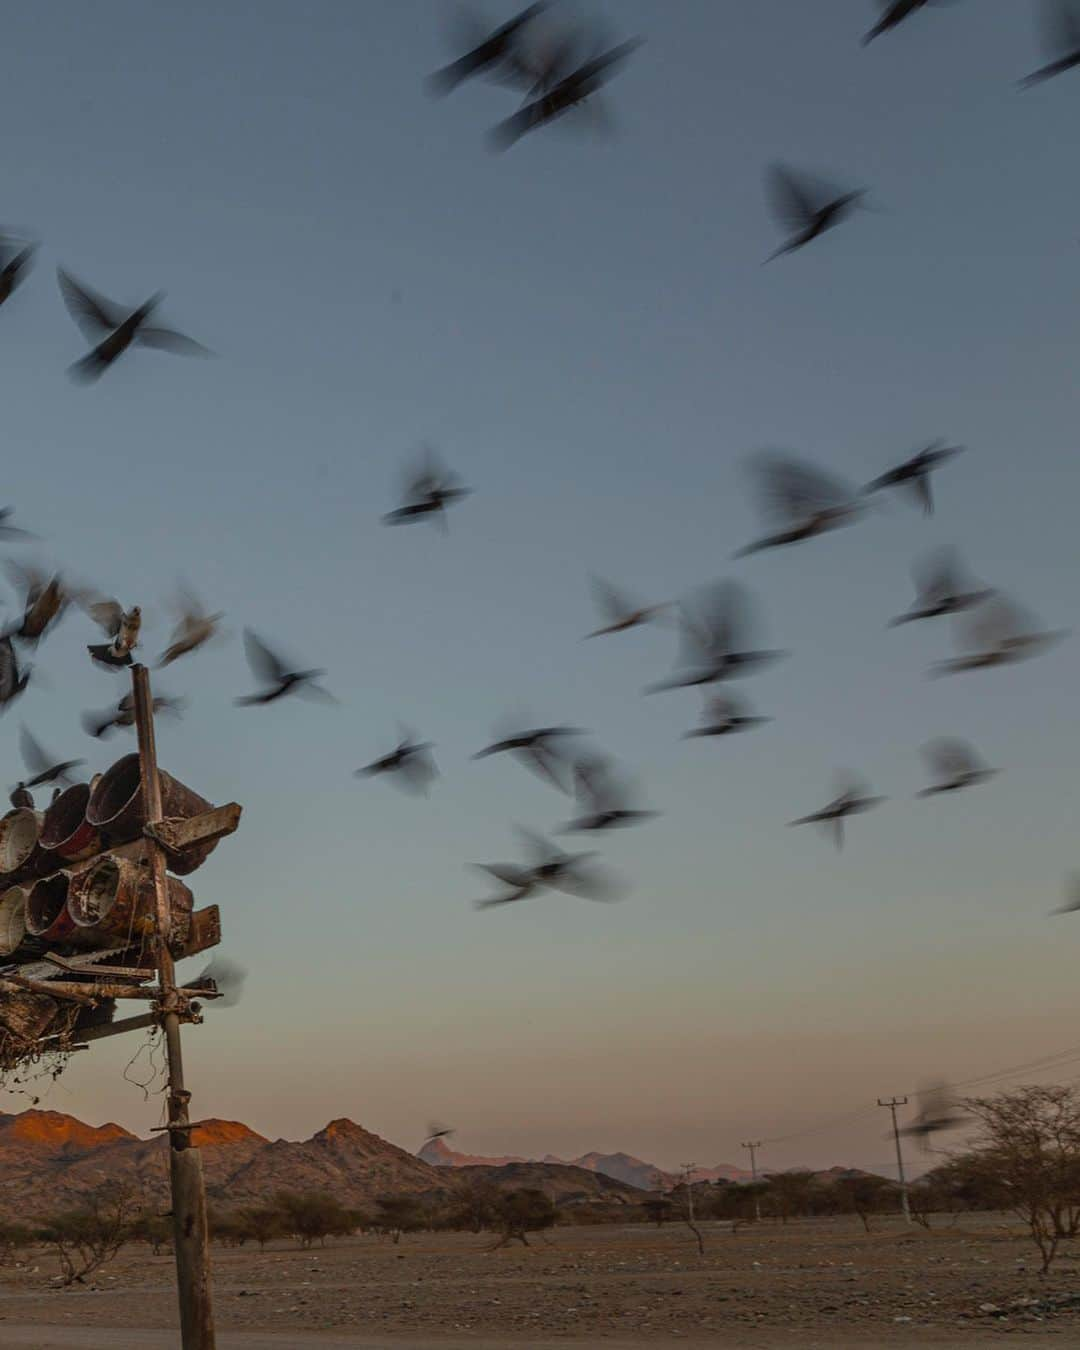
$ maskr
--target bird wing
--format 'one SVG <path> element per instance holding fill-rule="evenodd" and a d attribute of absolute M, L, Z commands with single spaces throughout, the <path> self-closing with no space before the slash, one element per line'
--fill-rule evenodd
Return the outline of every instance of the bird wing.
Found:
<path fill-rule="evenodd" d="M 806 179 L 783 164 L 776 163 L 768 167 L 766 174 L 766 191 L 771 210 L 776 218 L 786 227 L 793 230 L 804 229 L 811 224 L 819 208 L 815 200 L 813 191 Z"/>
<path fill-rule="evenodd" d="M 144 326 L 139 328 L 136 334 L 136 341 L 143 346 L 176 354 L 205 357 L 212 355 L 210 349 L 177 331 L 162 327 L 148 327 Z"/>
<path fill-rule="evenodd" d="M 713 723 L 723 723 L 745 714 L 746 706 L 743 702 L 734 696 L 722 694 L 708 694 L 705 700 L 704 720 Z"/>
<path fill-rule="evenodd" d="M 596 605 L 611 622 L 619 622 L 638 608 L 625 593 L 603 578 L 595 575 L 590 579 Z"/>
<path fill-rule="evenodd" d="M 47 770 L 55 761 L 50 760 L 40 744 L 24 724 L 20 727 L 20 746 L 24 761 L 32 774 L 39 774 Z"/>
<path fill-rule="evenodd" d="M 122 605 L 116 599 L 98 599 L 88 603 L 86 607 L 91 618 L 111 637 L 116 635 L 120 628 L 124 613 Z"/>
<path fill-rule="evenodd" d="M 944 737 L 931 740 L 922 747 L 922 753 L 930 768 L 944 779 L 952 779 L 981 768 L 981 764 L 978 756 L 971 745 L 962 739 Z"/>
<path fill-rule="evenodd" d="M 128 316 L 127 312 L 104 297 L 78 282 L 62 268 L 57 268 L 57 277 L 62 297 L 71 316 L 89 341 L 98 341 L 104 334 L 114 332 Z"/>
<path fill-rule="evenodd" d="M 840 480 L 813 465 L 782 452 L 764 452 L 756 457 L 751 466 L 756 478 L 759 501 L 764 515 L 783 522 L 799 521 L 819 511 L 851 500 L 851 493 Z"/>
<path fill-rule="evenodd" d="M 1033 626 L 1028 616 L 1018 603 L 1000 593 L 992 596 L 976 607 L 961 623 L 959 630 L 969 646 L 977 650 L 984 650 L 999 646 L 1027 631 L 1032 631 Z"/>
<path fill-rule="evenodd" d="M 933 514 L 933 502 L 929 473 L 917 473 L 906 485 L 909 492 L 915 497 L 916 501 L 922 508 L 925 514 Z"/>
<path fill-rule="evenodd" d="M 14 693 L 19 679 L 18 664 L 10 637 L 4 637 L 0 642 L 0 703 L 6 702 Z"/>
<path fill-rule="evenodd" d="M 530 869 L 512 864 L 500 864 L 474 864 L 478 869 L 487 873 L 509 886 L 519 889 L 527 888 L 532 881 Z"/>
<path fill-rule="evenodd" d="M 287 672 L 285 665 L 251 629 L 245 629 L 243 635 L 246 658 L 253 673 L 267 684 L 276 684 L 281 682 Z"/>
<path fill-rule="evenodd" d="M 534 866 L 541 866 L 566 856 L 558 849 L 543 835 L 520 825 L 515 825 L 515 831 L 522 842 L 524 849 Z"/>
<path fill-rule="evenodd" d="M 17 562 L 13 559 L 5 559 L 3 565 L 12 585 L 23 593 L 25 603 L 30 604 L 45 588 L 47 581 L 45 574 L 35 567 Z"/>
<path fill-rule="evenodd" d="M 960 571 L 958 556 L 953 548 L 941 548 L 917 560 L 912 567 L 912 575 L 917 595 L 925 603 L 938 603 L 956 593 Z"/>
<path fill-rule="evenodd" d="M 1043 18 L 1045 40 L 1048 50 L 1057 52 L 1063 56 L 1070 55 L 1080 50 L 1080 11 L 1073 0 L 1055 0 L 1055 3 L 1044 5 Z"/>

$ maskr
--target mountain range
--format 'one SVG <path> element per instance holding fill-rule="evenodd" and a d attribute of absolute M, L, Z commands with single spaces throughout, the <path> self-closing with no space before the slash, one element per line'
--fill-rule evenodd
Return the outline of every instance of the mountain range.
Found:
<path fill-rule="evenodd" d="M 608 1154 L 593 1151 L 568 1161 L 549 1154 L 540 1159 L 529 1159 L 514 1155 L 487 1156 L 466 1154 L 451 1149 L 441 1137 L 426 1143 L 417 1156 L 435 1167 L 468 1167 L 477 1166 L 504 1167 L 511 1164 L 534 1163 L 555 1166 L 570 1166 L 606 1176 L 623 1183 L 643 1190 L 656 1189 L 658 1185 L 668 1190 L 683 1179 L 681 1175 L 668 1172 L 639 1158 L 620 1152 Z M 712 1168 L 696 1168 L 690 1173 L 694 1182 L 734 1181 L 748 1181 L 753 1178 L 750 1172 L 728 1164 L 720 1164 Z"/>
<path fill-rule="evenodd" d="M 598 1200 L 631 1203 L 643 1197 L 634 1186 L 597 1170 L 571 1164 L 508 1159 L 469 1165 L 467 1170 L 450 1172 L 400 1148 L 347 1119 L 337 1119 L 305 1141 L 269 1140 L 238 1121 L 206 1120 L 193 1131 L 192 1142 L 200 1146 L 209 1202 L 222 1208 L 259 1203 L 284 1190 L 329 1192 L 350 1208 L 369 1209 L 381 1194 L 450 1193 L 478 1176 L 506 1189 L 537 1186 L 562 1205 Z M 144 1140 L 112 1122 L 96 1128 L 60 1112 L 32 1109 L 16 1114 L 0 1113 L 0 1217 L 33 1216 L 74 1206 L 107 1181 L 121 1181 L 135 1186 L 150 1203 L 168 1207 L 168 1143 L 162 1132 Z"/>

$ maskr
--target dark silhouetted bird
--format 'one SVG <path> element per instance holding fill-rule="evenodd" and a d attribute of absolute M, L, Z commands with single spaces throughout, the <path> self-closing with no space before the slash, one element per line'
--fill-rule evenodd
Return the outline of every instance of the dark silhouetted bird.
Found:
<path fill-rule="evenodd" d="M 251 629 L 244 629 L 245 653 L 253 675 L 269 687 L 255 694 L 237 698 L 233 701 L 239 706 L 246 706 L 267 704 L 289 694 L 299 694 L 326 702 L 336 703 L 334 696 L 315 681 L 327 673 L 324 669 L 290 670 L 287 664 L 266 646 Z"/>
<path fill-rule="evenodd" d="M 35 244 L 0 235 L 0 304 L 5 303 L 24 280 L 37 248 Z"/>
<path fill-rule="evenodd" d="M 1057 53 L 1054 59 L 1022 80 L 1020 88 L 1030 88 L 1080 65 L 1080 8 L 1074 0 L 1044 0 L 1043 11 L 1044 38 L 1047 51 Z"/>
<path fill-rule="evenodd" d="M 215 956 L 208 966 L 193 980 L 181 987 L 190 996 L 200 996 L 209 998 L 223 1007 L 235 1006 L 241 999 L 248 972 L 246 967 L 226 957 Z"/>
<path fill-rule="evenodd" d="M 790 232 L 788 240 L 767 258 L 765 263 L 800 249 L 843 221 L 862 205 L 866 189 L 843 192 L 831 185 L 793 170 L 781 164 L 774 164 L 767 169 L 766 182 L 767 194 L 772 212 L 779 225 Z"/>
<path fill-rule="evenodd" d="M 586 734 L 582 729 L 566 725 L 514 730 L 507 722 L 496 728 L 496 740 L 472 756 L 475 760 L 502 753 L 509 753 L 522 764 L 558 790 L 564 792 L 569 791 L 566 779 L 571 766 L 560 745 L 564 738 Z"/>
<path fill-rule="evenodd" d="M 122 698 L 113 710 L 102 713 L 84 712 L 81 718 L 82 725 L 86 733 L 96 738 L 104 737 L 117 728 L 129 728 L 135 725 L 135 709 L 133 697 L 129 692 Z M 158 713 L 163 712 L 172 716 L 180 716 L 184 705 L 184 700 L 157 695 L 153 700 L 153 712 Z"/>
<path fill-rule="evenodd" d="M 597 93 L 612 78 L 616 69 L 642 44 L 642 39 L 631 39 L 603 53 L 596 55 L 565 75 L 544 92 L 492 129 L 490 139 L 494 149 L 507 149 L 526 134 L 548 124 L 580 106 Z"/>
<path fill-rule="evenodd" d="M 20 729 L 20 747 L 24 761 L 31 775 L 26 781 L 25 786 L 29 788 L 55 783 L 67 787 L 75 783 L 70 771 L 85 764 L 85 759 L 81 758 L 65 761 L 58 761 L 52 756 L 47 754 L 26 726 L 22 725 Z"/>
<path fill-rule="evenodd" d="M 421 1148 L 422 1149 L 438 1140 L 451 1137 L 455 1132 L 455 1128 L 436 1122 L 430 1122 L 427 1128 L 427 1133 Z"/>
<path fill-rule="evenodd" d="M 25 783 L 20 781 L 12 791 L 9 798 L 12 807 L 18 809 L 28 809 L 33 810 L 35 805 L 33 796 L 27 788 Z"/>
<path fill-rule="evenodd" d="M 930 473 L 943 462 L 961 452 L 963 447 L 947 445 L 939 440 L 930 444 L 906 461 L 867 484 L 862 490 L 865 495 L 888 487 L 898 487 L 909 490 L 927 515 L 933 514 L 933 503 L 930 485 Z"/>
<path fill-rule="evenodd" d="M 4 567 L 14 588 L 23 595 L 23 614 L 19 624 L 6 628 L 6 636 L 15 637 L 30 644 L 36 644 L 50 625 L 62 615 L 71 600 L 58 573 L 50 577 L 35 567 L 21 564 L 9 559 L 4 561 Z"/>
<path fill-rule="evenodd" d="M 1015 601 L 999 592 L 958 619 L 955 634 L 958 646 L 967 650 L 964 655 L 937 664 L 931 671 L 931 675 L 942 675 L 1012 664 L 1036 656 L 1068 635 L 1068 630 L 1038 631 L 1036 617 Z"/>
<path fill-rule="evenodd" d="M 133 606 L 127 612 L 117 599 L 98 596 L 84 596 L 81 601 L 86 611 L 110 639 L 109 643 L 88 645 L 88 650 L 92 658 L 99 663 L 115 668 L 132 665 L 132 651 L 138 644 L 142 619 L 140 606 Z"/>
<path fill-rule="evenodd" d="M 95 344 L 92 350 L 69 369 L 72 376 L 84 381 L 95 380 L 133 344 L 188 356 L 208 356 L 210 351 L 198 343 L 171 329 L 149 325 L 147 321 L 165 296 L 160 291 L 132 311 L 119 306 L 79 283 L 63 269 L 58 268 L 57 275 L 62 298 L 71 316 L 86 338 Z"/>
<path fill-rule="evenodd" d="M 586 60 L 591 53 L 584 51 L 586 32 L 582 25 L 575 23 L 550 24 L 542 21 L 530 24 L 518 33 L 505 62 L 494 71 L 496 81 L 524 91 L 523 103 L 527 103 L 550 91 Z M 593 48 L 599 54 L 603 44 L 594 41 Z"/>
<path fill-rule="evenodd" d="M 675 675 L 646 687 L 646 693 L 696 686 L 748 675 L 786 655 L 783 651 L 757 649 L 752 644 L 754 624 L 753 608 L 747 589 L 740 583 L 730 580 L 706 586 L 679 607 L 680 651 Z"/>
<path fill-rule="evenodd" d="M 1071 913 L 1080 912 L 1080 872 L 1073 872 L 1066 882 L 1065 900 L 1062 905 L 1053 911 L 1051 915 L 1061 915 Z"/>
<path fill-rule="evenodd" d="M 575 794 L 582 814 L 563 827 L 563 832 L 594 832 L 640 824 L 659 815 L 657 811 L 640 809 L 633 805 L 634 797 L 629 784 L 616 770 L 608 756 L 594 755 L 578 759 L 574 767 Z"/>
<path fill-rule="evenodd" d="M 517 826 L 517 832 L 523 843 L 528 859 L 527 865 L 503 864 L 477 865 L 479 869 L 493 876 L 509 888 L 505 894 L 476 902 L 478 909 L 489 908 L 521 900 L 542 889 L 553 889 L 593 901 L 608 901 L 620 898 L 622 888 L 607 874 L 590 865 L 596 853 L 588 852 L 572 854 L 564 852 L 540 834 Z"/>
<path fill-rule="evenodd" d="M 469 31 L 464 39 L 473 45 L 463 56 L 428 77 L 427 86 L 431 94 L 442 95 L 450 93 L 466 80 L 476 75 L 490 73 L 512 59 L 524 30 L 548 7 L 543 1 L 528 6 L 511 20 L 490 32 L 481 20 L 467 20 Z"/>
<path fill-rule="evenodd" d="M 918 1111 L 914 1120 L 899 1130 L 900 1135 L 915 1139 L 926 1152 L 932 1151 L 931 1140 L 937 1134 L 963 1126 L 966 1122 L 966 1117 L 958 1108 L 951 1090 L 943 1083 L 935 1083 L 918 1092 Z"/>
<path fill-rule="evenodd" d="M 403 505 L 383 516 L 383 523 L 392 525 L 412 522 L 430 517 L 439 523 L 443 530 L 447 531 L 446 507 L 470 494 L 471 490 L 460 485 L 457 475 L 441 464 L 431 446 L 425 446 L 419 462 L 406 475 L 403 496 Z"/>
<path fill-rule="evenodd" d="M 605 620 L 604 626 L 586 635 L 588 638 L 621 632 L 650 622 L 671 606 L 669 602 L 646 606 L 631 598 L 627 594 L 601 578 L 592 577 L 592 586 L 597 605 Z"/>
<path fill-rule="evenodd" d="M 196 650 L 214 637 L 224 616 L 223 612 L 207 613 L 197 596 L 187 586 L 181 587 L 177 607 L 179 617 L 171 638 L 169 645 L 159 660 L 159 667 L 167 666 L 182 656 Z"/>
<path fill-rule="evenodd" d="M 918 792 L 918 797 L 926 797 L 958 790 L 987 781 L 999 771 L 986 766 L 970 744 L 958 738 L 939 738 L 929 742 L 922 747 L 922 753 L 936 781 Z"/>
<path fill-rule="evenodd" d="M 837 849 L 841 849 L 844 841 L 844 822 L 850 816 L 867 811 L 885 801 L 884 797 L 870 795 L 865 784 L 849 775 L 843 775 L 837 781 L 838 794 L 826 807 L 788 823 L 792 825 L 811 823 L 820 825 L 833 839 Z"/>
<path fill-rule="evenodd" d="M 414 732 L 399 724 L 399 742 L 394 750 L 354 772 L 357 777 L 391 775 L 393 779 L 402 789 L 411 793 L 426 795 L 432 783 L 438 775 L 438 770 L 432 755 L 433 743 L 416 741 Z"/>
<path fill-rule="evenodd" d="M 813 465 L 781 452 L 761 452 L 750 461 L 749 468 L 754 478 L 761 515 L 776 527 L 768 534 L 737 551 L 733 556 L 739 558 L 764 550 L 799 542 L 853 523 L 865 508 L 845 483 Z"/>
<path fill-rule="evenodd" d="M 0 639 L 0 711 L 4 710 L 26 689 L 31 673 L 31 666 L 20 672 L 16 655 L 10 636 L 5 636 Z"/>
<path fill-rule="evenodd" d="M 877 37 L 896 27 L 911 15 L 928 4 L 930 0 L 879 0 L 884 11 L 881 18 L 862 39 L 862 45 L 867 45 Z"/>
<path fill-rule="evenodd" d="M 916 593 L 915 603 L 910 610 L 890 621 L 890 626 L 897 626 L 913 621 L 957 613 L 975 607 L 995 594 L 992 588 L 981 587 L 968 578 L 955 550 L 946 548 L 934 552 L 915 564 L 912 570 Z"/>
<path fill-rule="evenodd" d="M 748 714 L 746 702 L 731 695 L 706 695 L 700 726 L 683 733 L 684 738 L 716 737 L 746 731 L 769 722 L 772 718 Z"/>

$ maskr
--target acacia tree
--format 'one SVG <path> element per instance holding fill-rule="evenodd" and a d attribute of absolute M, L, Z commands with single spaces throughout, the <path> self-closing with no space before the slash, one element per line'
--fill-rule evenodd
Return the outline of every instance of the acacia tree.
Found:
<path fill-rule="evenodd" d="M 491 1250 L 495 1250 L 516 1240 L 529 1247 L 527 1234 L 531 1232 L 541 1232 L 555 1225 L 558 1217 L 558 1212 L 552 1200 L 543 1191 L 533 1188 L 524 1188 L 504 1193 L 499 1201 L 496 1225 L 501 1237 Z"/>
<path fill-rule="evenodd" d="M 815 1185 L 813 1173 L 804 1169 L 795 1169 L 787 1171 L 768 1173 L 768 1197 L 772 1206 L 784 1226 L 792 1216 L 807 1214 L 811 1201 L 811 1192 Z"/>
<path fill-rule="evenodd" d="M 838 1178 L 833 1184 L 836 1195 L 844 1202 L 848 1210 L 859 1217 L 866 1232 L 870 1232 L 870 1218 L 882 1210 L 886 1198 L 894 1198 L 895 1188 L 888 1179 L 871 1174 Z"/>
<path fill-rule="evenodd" d="M 405 1194 L 380 1196 L 377 1201 L 377 1210 L 371 1223 L 375 1231 L 390 1237 L 392 1242 L 397 1246 L 403 1234 L 418 1231 L 428 1225 L 428 1215 L 422 1203 L 416 1196 Z"/>
<path fill-rule="evenodd" d="M 284 1191 L 275 1196 L 274 1207 L 281 1216 L 284 1231 L 294 1235 L 302 1248 L 309 1248 L 317 1238 L 323 1246 L 327 1236 L 344 1236 L 352 1232 L 355 1226 L 352 1215 L 331 1195 L 320 1193 L 300 1193 Z M 247 1232 L 246 1225 L 241 1223 L 242 1230 Z"/>
<path fill-rule="evenodd" d="M 40 1238 L 54 1249 L 60 1261 L 62 1286 L 67 1287 L 75 1283 L 85 1283 L 85 1278 L 113 1258 L 131 1234 L 132 1225 L 137 1215 L 137 1195 L 132 1187 L 121 1184 L 107 1184 L 89 1195 L 81 1207 L 52 1216 L 46 1220 L 40 1231 Z"/>
<path fill-rule="evenodd" d="M 1075 1086 L 1026 1086 L 989 1098 L 971 1098 L 963 1104 L 980 1127 L 974 1148 L 963 1160 L 971 1177 L 982 1178 L 1006 1198 L 1005 1205 L 1023 1218 L 1042 1258 L 1042 1273 L 1048 1272 L 1062 1240 L 1075 1238 L 1080 1231 L 1080 1094 Z"/>
<path fill-rule="evenodd" d="M 289 1229 L 289 1224 L 281 1208 L 275 1205 L 244 1207 L 237 1216 L 239 1225 L 244 1234 L 258 1243 L 260 1251 L 264 1250 L 266 1242 L 272 1239 L 285 1236 Z"/>

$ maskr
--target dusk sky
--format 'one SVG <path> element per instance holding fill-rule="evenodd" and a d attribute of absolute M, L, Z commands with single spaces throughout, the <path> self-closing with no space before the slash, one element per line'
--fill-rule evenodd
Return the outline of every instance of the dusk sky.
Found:
<path fill-rule="evenodd" d="M 23 7 L 6 15 L 4 226 L 42 241 L 33 275 L 1 311 L 7 455 L 2 498 L 43 541 L 9 547 L 144 607 L 147 657 L 168 641 L 167 599 L 181 575 L 228 621 L 229 639 L 154 677 L 161 690 L 189 698 L 185 721 L 159 724 L 161 764 L 217 802 L 243 802 L 243 826 L 192 880 L 198 902 L 221 904 L 226 954 L 251 970 L 244 1000 L 184 1034 L 194 1117 L 239 1118 L 269 1136 L 303 1137 L 342 1115 L 412 1149 L 432 1116 L 451 1122 L 469 1153 L 627 1151 L 661 1164 L 745 1162 L 740 1140 L 773 1138 L 762 1165 L 887 1164 L 892 1152 L 875 1099 L 938 1078 L 962 1081 L 1076 1046 L 1051 1082 L 1080 1075 L 1079 916 L 1048 919 L 1080 854 L 1076 830 L 1077 636 L 1026 664 L 931 682 L 927 667 L 953 653 L 948 620 L 887 629 L 912 600 L 911 561 L 932 547 L 956 544 L 976 576 L 1029 604 L 1049 628 L 1078 630 L 1080 191 L 1074 170 L 1080 73 L 1022 94 L 1016 81 L 1044 60 L 1034 3 L 992 0 L 925 10 L 865 50 L 858 41 L 877 13 L 869 0 L 615 2 L 579 10 L 646 42 L 604 92 L 611 131 L 572 117 L 493 154 L 485 132 L 516 107 L 513 91 L 477 80 L 441 102 L 424 93 L 424 76 L 452 57 L 450 6 L 428 0 L 98 3 Z M 467 864 L 516 858 L 515 823 L 552 830 L 574 806 L 507 758 L 470 759 L 512 710 L 585 727 L 637 777 L 658 819 L 591 843 L 631 886 L 617 906 L 552 894 L 478 913 L 486 881 Z M 739 687 L 772 723 L 717 742 L 681 740 L 700 714 L 696 691 L 641 695 L 672 668 L 676 635 L 662 626 L 589 642 L 592 571 L 659 602 L 721 577 L 742 579 L 761 603 L 762 642 L 792 655 Z M 861 484 L 939 436 L 968 448 L 937 475 L 932 518 L 892 495 L 851 529 L 733 563 L 730 554 L 761 531 L 744 465 L 753 450 L 781 446 Z M 79 712 L 115 703 L 123 687 L 85 658 L 94 628 L 74 611 L 33 657 L 44 678 L 0 722 L 4 785 L 19 778 L 18 724 L 97 771 L 135 743 L 87 739 Z M 90 388 L 64 374 L 86 350 L 54 283 L 57 264 L 120 303 L 167 291 L 160 316 L 216 352 L 205 362 L 134 350 Z M 866 210 L 800 253 L 760 266 L 781 239 L 764 201 L 763 172 L 776 159 L 869 193 Z M 41 1105 L 146 1132 L 164 1105 L 133 1085 L 134 1035 L 80 1054 Z M 405 464 L 429 440 L 475 492 L 438 528 L 384 529 Z M 326 674 L 340 708 L 288 698 L 264 709 L 232 705 L 253 686 L 239 637 L 245 625 Z M 924 802 L 920 744 L 937 735 L 965 736 L 1001 774 L 969 792 Z M 442 776 L 425 801 L 352 772 L 393 746 L 399 719 L 432 740 Z M 851 824 L 846 849 L 785 822 L 825 804 L 837 769 L 855 770 L 889 801 Z"/>

